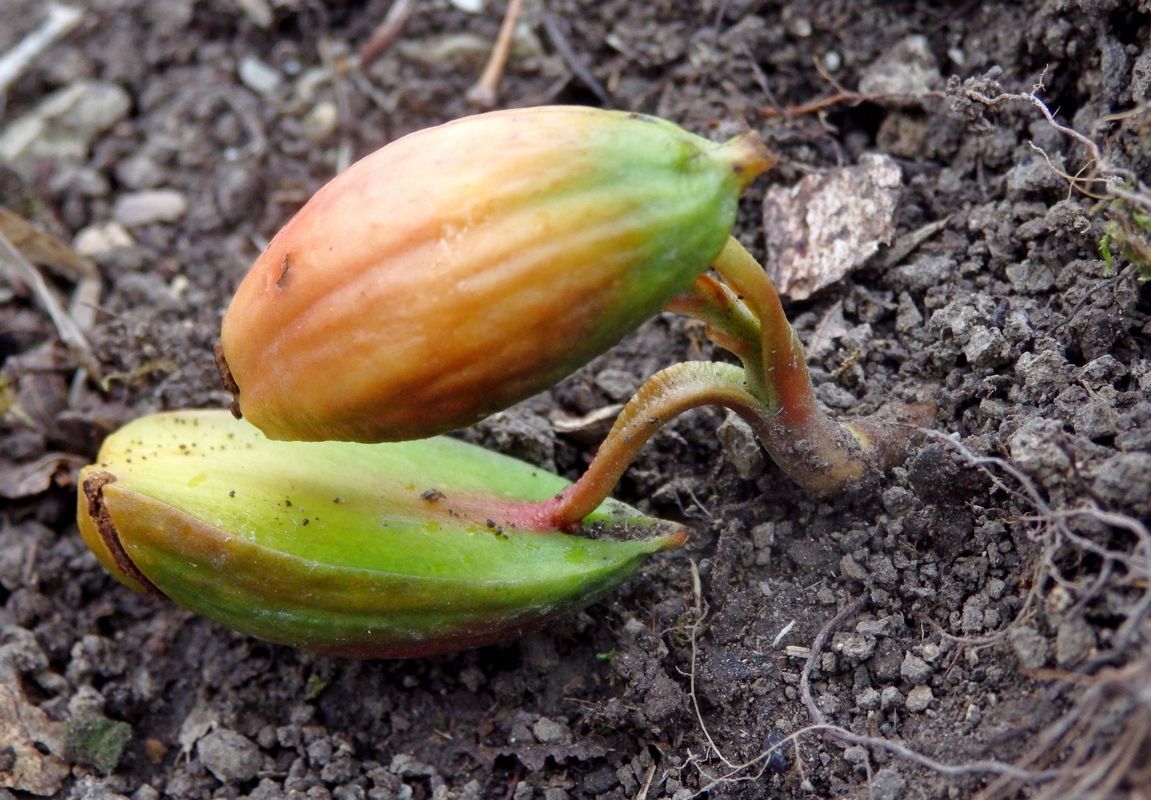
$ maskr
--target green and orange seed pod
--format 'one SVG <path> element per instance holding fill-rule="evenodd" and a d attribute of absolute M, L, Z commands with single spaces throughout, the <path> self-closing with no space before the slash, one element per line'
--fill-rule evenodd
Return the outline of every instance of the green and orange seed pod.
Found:
<path fill-rule="evenodd" d="M 464 427 L 550 386 L 613 345 L 691 285 L 725 246 L 743 187 L 776 161 L 753 132 L 718 145 L 655 117 L 578 107 L 542 107 L 477 115 L 411 134 L 362 159 L 319 191 L 273 239 L 240 286 L 223 322 L 219 359 L 244 417 L 273 439 L 379 442 L 421 438 Z"/>
<path fill-rule="evenodd" d="M 102 565 L 128 587 L 161 596 L 228 626 L 266 640 L 323 652 L 362 657 L 404 657 L 459 650 L 514 638 L 565 612 L 595 599 L 623 581 L 648 555 L 683 543 L 682 531 L 609 499 L 586 520 L 627 536 L 617 541 L 571 536 L 524 522 L 522 507 L 557 494 L 568 482 L 529 465 L 456 440 L 441 438 L 390 444 L 276 442 L 224 411 L 187 411 L 137 419 L 105 440 L 96 463 L 82 470 L 78 520 L 83 537 Z"/>

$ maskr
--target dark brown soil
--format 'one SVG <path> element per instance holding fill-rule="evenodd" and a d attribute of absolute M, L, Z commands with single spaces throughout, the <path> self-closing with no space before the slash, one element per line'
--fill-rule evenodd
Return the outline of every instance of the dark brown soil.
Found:
<path fill-rule="evenodd" d="M 253 640 L 120 586 L 96 564 L 77 534 L 72 474 L 114 427 L 151 410 L 228 405 L 211 353 L 228 298 L 265 241 L 340 166 L 408 132 L 476 111 L 463 97 L 482 69 L 505 5 L 424 0 L 391 48 L 362 75 L 339 67 L 385 17 L 388 0 L 76 0 L 84 19 L 11 85 L 0 118 L 0 202 L 93 255 L 103 287 L 90 337 L 106 383 L 74 381 L 77 363 L 29 292 L 0 282 L 0 481 L 10 499 L 0 500 L 0 784 L 76 798 L 508 799 L 750 797 L 954 798 L 975 796 L 1146 797 L 1151 778 L 1151 625 L 1148 614 L 1151 498 L 1151 290 L 1123 255 L 1108 266 L 1099 247 L 1116 208 L 1074 189 L 1057 173 L 1092 169 L 1085 146 L 1051 127 L 1033 103 L 972 98 L 1030 91 L 1035 83 L 1059 122 L 1095 138 L 1110 163 L 1149 180 L 1150 9 L 1144 0 L 1041 0 L 970 3 L 708 0 L 530 0 L 500 94 L 502 106 L 611 101 L 615 107 L 654 113 L 716 140 L 751 125 L 784 159 L 746 194 L 736 235 L 763 258 L 763 193 L 882 151 L 894 158 L 903 176 L 894 218 L 898 237 L 942 219 L 945 227 L 902 256 L 885 247 L 852 276 L 788 308 L 805 343 L 821 400 L 845 416 L 869 413 L 906 394 L 931 390 L 939 407 L 936 431 L 875 495 L 816 501 L 717 432 L 723 413 L 697 410 L 668 425 L 638 457 L 615 496 L 692 528 L 689 546 L 654 559 L 609 599 L 516 643 L 438 658 L 364 662 L 317 656 Z M 558 433 L 552 422 L 621 401 L 650 373 L 683 358 L 720 357 L 695 324 L 665 313 L 562 385 L 468 432 L 472 439 L 576 478 L 604 431 Z M 46 13 L 41 0 L 0 0 L 0 54 L 9 51 Z M 62 90 L 86 97 L 19 147 L 9 135 L 21 119 Z M 772 756 L 768 749 L 812 723 L 816 714 L 856 735 L 897 743 L 938 763 L 918 763 L 884 745 L 806 733 Z M 807 659 L 819 631 L 856 598 L 863 602 Z M 605 91 L 578 78 L 546 20 Z M 873 94 L 908 89 L 919 97 L 839 98 L 840 86 Z M 974 457 L 1009 459 L 1019 473 L 975 467 Z M 46 270 L 54 290 L 72 292 L 77 276 Z M 41 744 L 32 754 L 10 744 L 18 734 Z M 1032 774 L 1003 785 L 1007 764 Z"/>

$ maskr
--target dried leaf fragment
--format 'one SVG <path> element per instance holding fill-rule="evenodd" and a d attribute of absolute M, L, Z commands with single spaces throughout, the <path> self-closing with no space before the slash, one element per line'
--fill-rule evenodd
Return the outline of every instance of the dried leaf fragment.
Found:
<path fill-rule="evenodd" d="M 838 281 L 862 265 L 877 252 L 879 245 L 891 243 L 894 233 L 893 214 L 898 197 L 901 172 L 895 161 L 886 155 L 869 154 L 861 158 L 860 164 L 821 175 L 810 175 L 791 188 L 771 187 L 764 198 L 764 222 L 768 249 L 767 272 L 780 294 L 794 301 L 805 300 L 821 289 Z"/>

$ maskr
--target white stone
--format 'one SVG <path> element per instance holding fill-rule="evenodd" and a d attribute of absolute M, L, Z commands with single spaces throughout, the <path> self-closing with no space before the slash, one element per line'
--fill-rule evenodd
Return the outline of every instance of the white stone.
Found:
<path fill-rule="evenodd" d="M 336 130 L 339 120 L 338 106 L 330 101 L 321 101 L 311 108 L 302 121 L 302 132 L 307 139 L 315 144 L 327 139 Z"/>
<path fill-rule="evenodd" d="M 106 223 L 87 226 L 78 232 L 73 241 L 73 247 L 77 254 L 87 257 L 98 257 L 120 247 L 130 247 L 136 244 L 129 232 L 119 222 L 110 221 Z"/>
<path fill-rule="evenodd" d="M 168 189 L 160 189 L 127 193 L 120 196 L 113 207 L 113 215 L 116 221 L 129 228 L 158 223 L 174 222 L 179 219 L 186 213 L 188 204 L 184 195 L 176 190 Z"/>
<path fill-rule="evenodd" d="M 282 82 L 282 77 L 278 70 L 260 60 L 253 57 L 245 57 L 238 66 L 238 75 L 244 85 L 261 95 L 269 95 L 275 92 L 280 86 Z"/>

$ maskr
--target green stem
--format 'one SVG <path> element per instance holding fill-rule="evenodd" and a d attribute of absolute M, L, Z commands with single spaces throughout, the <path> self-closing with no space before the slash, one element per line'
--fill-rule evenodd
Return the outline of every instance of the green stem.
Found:
<path fill-rule="evenodd" d="M 763 364 L 760 327 L 759 322 L 732 290 L 709 275 L 705 274 L 698 277 L 689 289 L 670 303 L 665 310 L 700 320 L 706 324 L 705 332 L 710 340 L 739 357 L 747 373 L 746 381 L 749 389 L 754 394 L 764 385 Z M 767 398 L 759 395 L 760 402 L 766 402 Z"/>
<path fill-rule="evenodd" d="M 752 389 L 763 397 L 769 408 L 779 412 L 790 425 L 805 425 L 813 416 L 821 413 L 816 405 L 801 343 L 787 319 L 777 292 L 761 266 L 736 239 L 730 238 L 712 267 L 740 297 L 760 323 L 763 385 Z"/>

